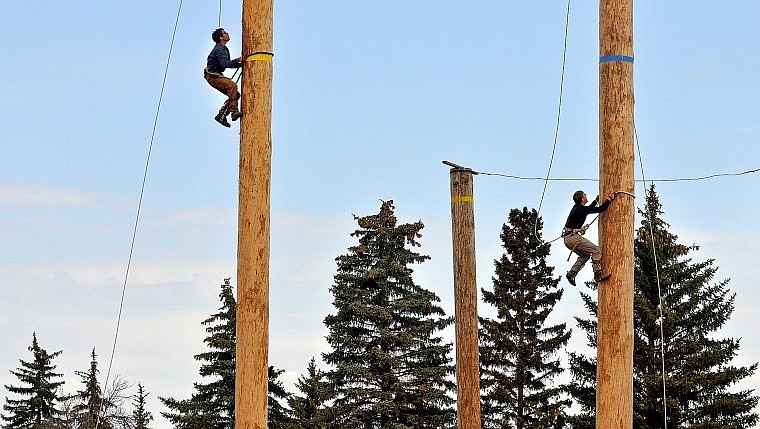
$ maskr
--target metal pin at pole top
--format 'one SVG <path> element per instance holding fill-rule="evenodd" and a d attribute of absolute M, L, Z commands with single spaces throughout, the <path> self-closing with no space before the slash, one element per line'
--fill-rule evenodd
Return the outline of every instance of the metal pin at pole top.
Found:
<path fill-rule="evenodd" d="M 443 159 L 442 163 L 451 167 L 455 169 L 457 169 L 471 172 L 474 175 L 480 174 L 478 172 L 471 169 L 467 167 L 464 167 L 449 161 Z"/>

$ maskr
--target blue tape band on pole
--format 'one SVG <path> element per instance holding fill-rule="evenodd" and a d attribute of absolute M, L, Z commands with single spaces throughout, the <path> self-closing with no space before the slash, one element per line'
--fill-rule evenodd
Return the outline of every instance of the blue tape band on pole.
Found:
<path fill-rule="evenodd" d="M 627 62 L 632 63 L 634 62 L 634 58 L 630 56 L 618 55 L 607 55 L 600 57 L 599 63 L 614 62 Z"/>

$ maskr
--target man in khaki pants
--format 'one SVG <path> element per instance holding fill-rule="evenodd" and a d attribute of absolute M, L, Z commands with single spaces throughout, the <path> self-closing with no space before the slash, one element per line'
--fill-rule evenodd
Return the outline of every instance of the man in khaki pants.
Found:
<path fill-rule="evenodd" d="M 594 272 L 594 281 L 601 282 L 610 277 L 610 273 L 603 273 L 601 263 L 601 252 L 598 246 L 582 236 L 585 232 L 583 225 L 588 214 L 595 213 L 602 213 L 608 208 L 615 196 L 612 192 L 601 205 L 597 206 L 598 202 L 598 196 L 589 206 L 585 206 L 588 202 L 586 194 L 580 190 L 573 193 L 573 199 L 575 204 L 571 210 L 562 233 L 566 247 L 579 256 L 571 268 L 566 274 L 567 281 L 574 286 L 576 285 L 575 278 L 577 274 L 583 267 L 590 257 L 592 260 L 592 268 Z"/>
<path fill-rule="evenodd" d="M 242 116 L 238 109 L 238 100 L 240 97 L 236 83 L 222 74 L 226 68 L 238 68 L 242 66 L 243 57 L 232 60 L 230 58 L 230 53 L 226 45 L 230 38 L 229 34 L 222 28 L 218 28 L 212 32 L 212 39 L 216 44 L 207 58 L 207 66 L 204 71 L 204 77 L 211 86 L 227 96 L 227 99 L 214 119 L 222 125 L 226 127 L 231 127 L 226 118 L 229 114 L 234 122 Z"/>

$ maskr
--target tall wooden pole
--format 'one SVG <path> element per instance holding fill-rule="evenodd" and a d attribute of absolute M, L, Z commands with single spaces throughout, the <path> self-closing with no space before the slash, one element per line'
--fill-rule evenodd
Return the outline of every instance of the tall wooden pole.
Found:
<path fill-rule="evenodd" d="M 599 219 L 599 239 L 604 270 L 611 273 L 611 277 L 600 284 L 598 296 L 598 333 L 596 423 L 597 429 L 632 428 L 633 406 L 633 287 L 634 280 L 633 247 L 635 205 L 632 196 L 620 193 L 609 208 Z M 611 192 L 624 191 L 634 195 L 634 140 L 633 117 L 634 102 L 633 83 L 633 0 L 600 0 L 600 62 L 599 69 L 600 123 L 600 199 Z"/>
<path fill-rule="evenodd" d="M 473 170 L 447 163 L 456 167 L 450 170 L 451 205 L 452 221 L 454 280 L 456 363 L 458 429 L 481 429 L 480 400 L 480 385 L 477 298 L 475 252 L 473 182 Z"/>
<path fill-rule="evenodd" d="M 270 218 L 271 150 L 271 116 L 272 68 L 271 55 L 259 55 L 244 63 L 242 77 L 241 105 L 243 114 L 240 127 L 238 264 L 238 287 L 235 408 L 235 428 L 240 429 L 267 429 L 268 362 Z M 272 52 L 273 24 L 273 0 L 243 0 L 242 28 L 243 32 L 242 43 L 243 53 Z"/>

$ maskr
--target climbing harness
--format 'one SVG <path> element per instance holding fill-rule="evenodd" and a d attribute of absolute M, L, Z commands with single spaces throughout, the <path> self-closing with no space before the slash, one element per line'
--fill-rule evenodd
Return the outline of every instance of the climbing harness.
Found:
<path fill-rule="evenodd" d="M 583 236 L 590 225 L 591 224 L 587 224 L 582 227 L 583 228 L 574 229 L 568 228 L 564 228 L 561 236 L 565 236 L 569 235 L 573 233 L 577 233 Z"/>
<path fill-rule="evenodd" d="M 225 76 L 221 73 L 213 71 L 211 71 L 207 68 L 204 68 L 204 75 L 210 75 L 216 77 L 223 77 Z"/>
<path fill-rule="evenodd" d="M 584 235 L 586 231 L 591 224 L 591 223 L 585 225 L 581 228 L 577 229 L 564 228 L 562 233 L 560 237 L 564 237 L 569 235 L 574 234 Z M 568 256 L 567 261 L 569 261 L 573 254 L 578 244 L 580 244 L 580 240 L 572 248 Z"/>

